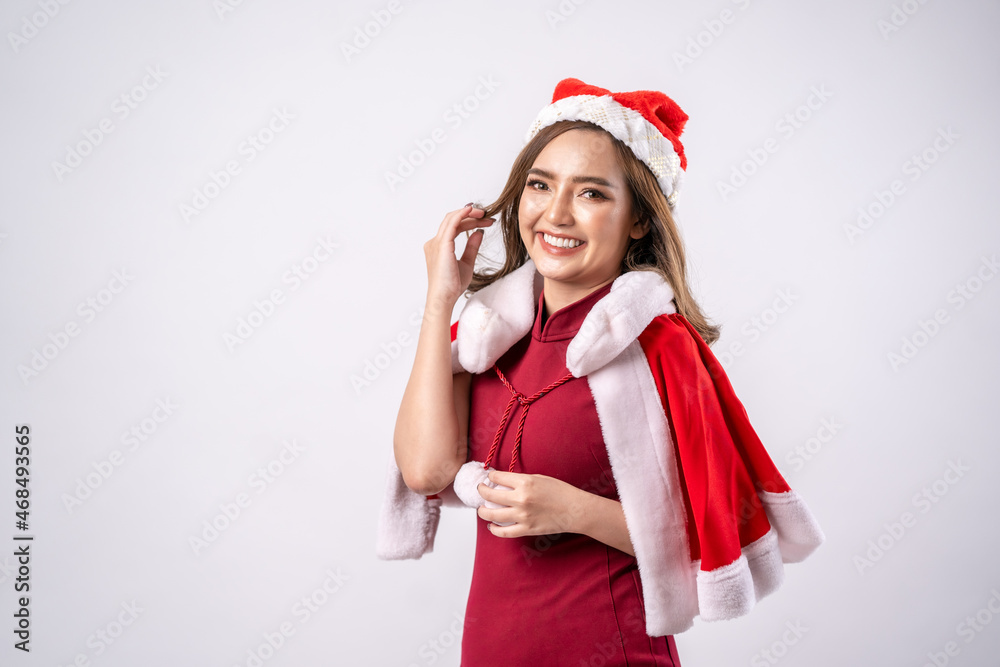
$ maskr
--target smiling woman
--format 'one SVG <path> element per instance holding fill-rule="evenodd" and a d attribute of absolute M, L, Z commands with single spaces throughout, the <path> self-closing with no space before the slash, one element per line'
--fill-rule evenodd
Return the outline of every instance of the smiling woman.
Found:
<path fill-rule="evenodd" d="M 648 221 L 640 220 L 634 212 L 624 173 L 617 163 L 611 136 L 599 129 L 574 129 L 557 136 L 544 147 L 531 168 L 519 204 L 518 216 L 522 242 L 538 270 L 545 277 L 545 309 L 553 312 L 608 284 L 620 274 L 620 267 L 629 239 L 640 239 L 648 230 Z"/>
<path fill-rule="evenodd" d="M 552 103 L 541 110 L 498 200 L 482 209 L 468 205 L 445 216 L 436 236 L 424 245 L 428 269 L 428 297 L 413 369 L 397 417 L 387 491 L 380 521 L 378 555 L 385 559 L 418 558 L 432 550 L 442 503 L 478 508 L 476 553 L 462 642 L 463 666 L 503 664 L 680 665 L 672 635 L 690 628 L 696 614 L 706 621 L 739 617 L 782 583 L 783 563 L 803 560 L 824 538 L 805 503 L 788 487 L 757 436 L 709 344 L 718 339 L 719 328 L 707 321 L 688 289 L 683 247 L 671 214 L 686 161 L 679 137 L 688 116 L 666 95 L 656 92 L 614 93 L 568 78 L 557 86 Z M 497 215 L 505 253 L 503 265 L 491 273 L 474 271 L 484 229 L 495 223 Z M 456 322 L 449 324 L 452 308 L 464 292 L 472 295 Z M 461 258 L 455 259 L 455 237 L 474 229 Z"/>

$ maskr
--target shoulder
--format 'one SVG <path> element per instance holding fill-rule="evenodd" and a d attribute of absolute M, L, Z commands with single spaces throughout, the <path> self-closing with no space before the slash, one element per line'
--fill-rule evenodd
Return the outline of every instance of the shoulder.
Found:
<path fill-rule="evenodd" d="M 654 377 L 663 379 L 666 383 L 667 378 L 682 379 L 679 386 L 690 388 L 706 388 L 718 381 L 725 381 L 725 372 L 707 344 L 694 327 L 683 315 L 674 313 L 661 315 L 653 319 L 638 338 L 639 343 Z"/>
<path fill-rule="evenodd" d="M 677 351 L 698 352 L 700 337 L 694 328 L 684 316 L 676 313 L 665 313 L 654 317 L 638 337 L 638 341 L 647 355 L 654 351 Z"/>

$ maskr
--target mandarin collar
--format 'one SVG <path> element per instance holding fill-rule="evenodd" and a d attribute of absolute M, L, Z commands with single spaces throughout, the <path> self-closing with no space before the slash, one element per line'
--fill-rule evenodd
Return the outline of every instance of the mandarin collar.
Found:
<path fill-rule="evenodd" d="M 544 308 L 544 292 L 540 293 L 536 308 L 536 314 L 532 330 L 532 337 L 538 342 L 551 342 L 573 338 L 580 329 L 587 315 L 593 306 L 611 291 L 612 283 L 608 283 L 574 302 L 563 307 L 543 318 Z"/>

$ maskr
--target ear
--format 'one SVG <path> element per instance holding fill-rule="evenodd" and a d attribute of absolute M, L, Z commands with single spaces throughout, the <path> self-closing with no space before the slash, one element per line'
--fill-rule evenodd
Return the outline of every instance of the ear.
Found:
<path fill-rule="evenodd" d="M 644 218 L 642 219 L 637 219 L 634 223 L 630 231 L 630 237 L 634 239 L 639 239 L 645 236 L 650 231 L 650 222 L 648 218 Z"/>

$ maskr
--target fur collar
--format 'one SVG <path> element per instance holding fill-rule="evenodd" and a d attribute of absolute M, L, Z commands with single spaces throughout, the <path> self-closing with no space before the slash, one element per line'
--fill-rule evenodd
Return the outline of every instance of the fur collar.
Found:
<path fill-rule="evenodd" d="M 617 357 L 658 315 L 676 313 L 672 287 L 655 271 L 627 271 L 613 282 L 610 292 L 590 309 L 579 331 L 568 346 L 566 365 L 575 378 L 589 375 Z M 543 279 L 530 258 L 521 267 L 472 295 L 459 316 L 456 339 L 453 347 L 457 348 L 457 362 L 463 369 L 472 373 L 484 373 L 513 345 L 531 331 L 535 316 L 535 309 L 541 294 Z"/>

